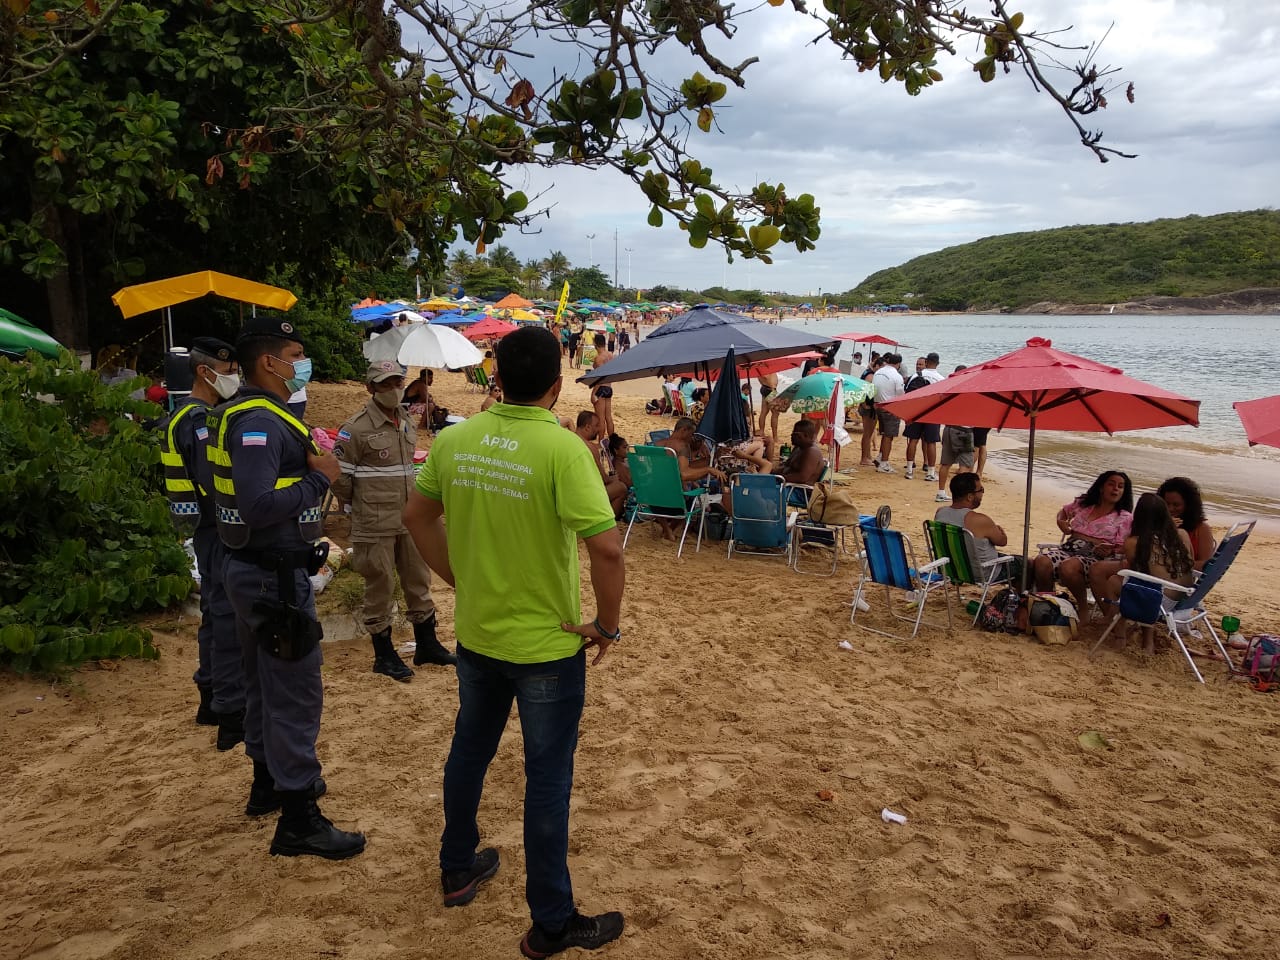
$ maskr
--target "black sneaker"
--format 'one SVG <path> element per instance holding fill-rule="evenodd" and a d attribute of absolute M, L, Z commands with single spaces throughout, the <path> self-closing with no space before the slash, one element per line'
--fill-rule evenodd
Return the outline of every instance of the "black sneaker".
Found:
<path fill-rule="evenodd" d="M 453 907 L 467 904 L 474 899 L 480 885 L 496 874 L 500 865 L 499 854 L 495 848 L 485 848 L 478 853 L 473 864 L 469 869 L 456 871 L 441 871 L 444 907 Z"/>
<path fill-rule="evenodd" d="M 521 953 L 532 960 L 538 960 L 572 948 L 595 950 L 620 937 L 624 927 L 624 918 L 620 912 L 608 912 L 597 916 L 587 917 L 575 911 L 562 931 L 557 935 L 549 934 L 535 923 L 526 934 L 520 944 Z"/>

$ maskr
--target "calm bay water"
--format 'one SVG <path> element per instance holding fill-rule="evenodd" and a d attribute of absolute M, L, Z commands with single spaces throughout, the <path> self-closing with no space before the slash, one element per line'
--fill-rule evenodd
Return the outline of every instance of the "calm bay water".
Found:
<path fill-rule="evenodd" d="M 875 333 L 912 345 L 899 348 L 909 371 L 916 357 L 935 350 L 943 358 L 939 369 L 948 374 L 958 364 L 972 365 L 1019 348 L 1032 336 L 1049 338 L 1054 347 L 1117 367 L 1131 376 L 1200 400 L 1200 428 L 1171 428 L 1115 434 L 1038 433 L 1036 455 L 1036 478 L 1080 491 L 1102 469 L 1122 469 L 1130 474 L 1138 490 L 1151 489 L 1167 476 L 1183 473 L 1200 483 L 1217 522 L 1245 515 L 1280 519 L 1280 450 L 1249 447 L 1231 402 L 1280 393 L 1280 316 L 1141 316 L 901 315 L 853 316 L 786 323 L 816 333 Z M 994 462 L 1025 468 L 1025 432 L 1005 432 L 1022 446 L 992 456 Z M 845 345 L 839 359 L 849 359 L 854 347 Z"/>

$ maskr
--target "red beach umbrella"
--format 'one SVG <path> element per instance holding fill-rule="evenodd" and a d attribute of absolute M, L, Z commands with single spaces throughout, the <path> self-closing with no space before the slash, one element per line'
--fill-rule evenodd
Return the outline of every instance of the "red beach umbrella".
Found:
<path fill-rule="evenodd" d="M 832 339 L 862 343 L 877 345 L 899 346 L 904 344 L 894 340 L 877 334 L 849 333 L 836 335 Z"/>
<path fill-rule="evenodd" d="M 1280 447 L 1280 395 L 1252 400 L 1234 402 L 1233 406 L 1244 427 L 1249 444 Z"/>
<path fill-rule="evenodd" d="M 1023 554 L 1025 573 L 1028 551 L 1035 436 L 1038 429 L 1113 433 L 1118 431 L 1182 425 L 1198 426 L 1199 402 L 1124 375 L 1122 370 L 1053 348 L 1049 339 L 1032 338 L 1020 349 L 966 369 L 939 382 L 878 405 L 906 421 L 1029 430 Z"/>
<path fill-rule="evenodd" d="M 489 317 L 478 321 L 465 328 L 462 332 L 467 339 L 474 341 L 485 339 L 499 339 L 518 329 L 517 325 L 500 320 L 496 318 Z"/>

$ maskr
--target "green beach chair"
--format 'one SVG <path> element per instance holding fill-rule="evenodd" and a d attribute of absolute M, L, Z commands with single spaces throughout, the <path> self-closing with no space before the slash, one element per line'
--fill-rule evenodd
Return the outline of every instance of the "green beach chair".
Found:
<path fill-rule="evenodd" d="M 992 586 L 1011 580 L 1012 564 L 1020 558 L 1010 555 L 1003 555 L 979 565 L 975 562 L 977 555 L 975 539 L 971 532 L 961 526 L 926 519 L 923 523 L 925 537 L 933 560 L 947 560 L 944 571 L 950 583 L 955 586 L 958 600 L 960 586 L 982 586 L 983 592 L 973 622 L 975 625 Z"/>
<path fill-rule="evenodd" d="M 637 518 L 671 521 L 683 521 L 683 529 L 676 557 L 681 556 L 689 528 L 695 517 L 699 522 L 696 550 L 699 550 L 705 527 L 705 493 L 704 489 L 685 490 L 680 475 L 679 460 L 675 450 L 665 447 L 637 445 L 628 453 L 636 504 L 624 538 L 624 551 Z"/>

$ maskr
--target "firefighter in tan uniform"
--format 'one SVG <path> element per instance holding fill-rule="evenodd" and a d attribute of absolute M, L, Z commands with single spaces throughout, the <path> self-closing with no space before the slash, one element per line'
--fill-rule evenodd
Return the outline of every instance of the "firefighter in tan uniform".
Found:
<path fill-rule="evenodd" d="M 406 682 L 415 674 L 398 656 L 391 636 L 395 576 L 398 572 L 416 642 L 414 664 L 454 665 L 457 659 L 440 644 L 436 636 L 436 613 L 430 590 L 430 572 L 403 525 L 402 512 L 415 481 L 415 427 L 401 405 L 405 387 L 405 368 L 392 360 L 371 363 L 365 378 L 371 401 L 340 428 L 334 448 L 342 473 L 332 486 L 335 495 L 350 505 L 354 569 L 365 578 L 364 623 L 371 635 L 374 652 L 373 671 Z"/>

